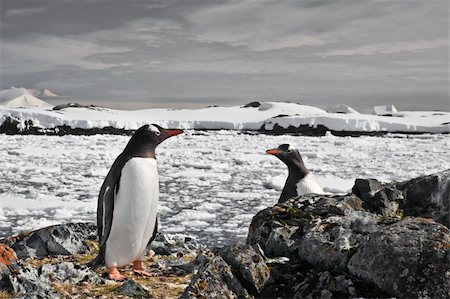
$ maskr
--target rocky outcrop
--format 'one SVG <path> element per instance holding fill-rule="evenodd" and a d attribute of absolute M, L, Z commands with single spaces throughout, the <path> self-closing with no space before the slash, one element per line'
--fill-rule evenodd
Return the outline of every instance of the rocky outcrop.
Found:
<path fill-rule="evenodd" d="M 272 266 L 271 281 L 265 286 L 266 290 L 276 289 L 282 283 L 285 287 L 284 297 L 310 298 L 371 297 L 394 296 L 400 298 L 445 298 L 449 296 L 450 275 L 447 274 L 450 267 L 450 236 L 448 228 L 434 221 L 444 219 L 444 210 L 448 202 L 449 170 L 432 175 L 400 183 L 383 184 L 375 180 L 357 180 L 353 189 L 354 194 L 342 196 L 305 195 L 263 210 L 254 217 L 250 226 L 247 242 L 253 246 L 259 245 L 267 257 L 272 258 L 283 256 L 289 258 L 287 265 Z M 422 212 L 426 218 L 404 217 L 408 215 L 421 216 Z"/>
<path fill-rule="evenodd" d="M 59 255 L 69 255 L 87 253 L 90 249 L 86 242 L 88 240 L 95 240 L 96 236 L 96 226 L 92 223 L 71 223 L 66 225 L 55 225 L 2 240 L 0 242 L 8 244 L 15 252 L 20 259 L 25 259 L 31 257 L 43 258 L 45 257 Z"/>
<path fill-rule="evenodd" d="M 450 210 L 450 169 L 441 172 L 426 176 L 416 178 L 402 182 L 382 183 L 375 179 L 357 179 L 352 190 L 363 202 L 363 207 L 370 212 L 394 217 L 409 216 L 430 218 L 450 228 L 449 212 Z"/>
<path fill-rule="evenodd" d="M 400 208 L 403 209 L 405 215 L 419 217 L 423 217 L 430 218 L 450 228 L 450 221 L 449 217 L 450 211 L 450 169 L 438 173 L 413 179 L 395 184 L 395 187 L 403 193 L 404 200 Z"/>
<path fill-rule="evenodd" d="M 447 272 L 450 268 L 450 236 L 447 228 L 428 219 L 409 217 L 394 224 L 386 226 L 382 229 L 370 235 L 369 240 L 360 246 L 348 263 L 348 270 L 351 274 L 373 283 L 394 296 L 406 298 L 448 298 L 450 290 L 450 278 Z"/>

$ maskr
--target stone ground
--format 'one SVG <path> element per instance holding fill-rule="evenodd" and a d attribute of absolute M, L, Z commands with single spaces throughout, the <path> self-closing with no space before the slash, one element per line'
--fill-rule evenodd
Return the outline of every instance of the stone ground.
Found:
<path fill-rule="evenodd" d="M 149 271 L 155 273 L 155 277 L 146 277 L 137 275 L 132 272 L 130 265 L 121 269 L 121 273 L 130 278 L 124 282 L 117 282 L 107 279 L 102 279 L 102 283 L 96 283 L 82 282 L 74 284 L 66 284 L 55 281 L 51 285 L 61 298 L 100 298 L 104 299 L 113 298 L 179 298 L 193 277 L 193 274 L 182 270 L 177 270 L 166 265 L 173 263 L 188 263 L 194 261 L 196 257 L 195 255 L 185 255 L 181 258 L 171 255 L 155 255 L 146 257 L 145 262 Z M 32 258 L 27 259 L 24 265 L 30 265 L 36 268 L 46 265 L 55 265 L 64 262 L 72 263 L 75 265 L 82 265 L 91 260 L 96 254 L 98 248 L 96 242 L 91 242 L 92 253 L 86 254 L 82 254 L 52 257 L 42 259 Z M 11 292 L 0 291 L 0 298 L 8 298 L 15 297 L 19 294 Z M 101 278 L 107 278 L 107 272 L 105 267 L 101 267 L 96 272 Z M 139 285 L 144 289 L 139 291 Z"/>

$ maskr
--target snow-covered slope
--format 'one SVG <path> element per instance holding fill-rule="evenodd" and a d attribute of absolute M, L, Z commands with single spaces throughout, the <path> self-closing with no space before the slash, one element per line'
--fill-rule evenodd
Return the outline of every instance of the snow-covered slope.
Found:
<path fill-rule="evenodd" d="M 279 115 L 321 115 L 327 112 L 315 107 L 291 103 L 265 102 L 256 107 L 235 106 L 229 107 L 212 107 L 200 109 L 150 109 L 131 111 L 126 111 L 103 108 L 68 108 L 56 111 L 43 109 L 13 109 L 0 106 L 0 115 L 13 117 L 22 120 L 32 120 L 34 125 L 43 128 L 52 128 L 63 125 L 67 125 L 73 128 L 102 128 L 108 126 L 125 129 L 136 129 L 146 123 L 157 123 L 166 127 L 176 127 L 186 129 L 221 129 L 258 130 L 266 120 Z"/>
<path fill-rule="evenodd" d="M 22 108 L 41 107 L 50 108 L 54 106 L 36 97 L 35 95 L 42 95 L 51 96 L 51 92 L 47 90 L 42 91 L 37 89 L 32 89 L 30 90 L 22 87 L 18 88 L 12 87 L 12 88 L 5 90 L 0 91 L 0 101 L 1 105 L 8 107 L 17 108 Z"/>
<path fill-rule="evenodd" d="M 393 117 L 352 113 L 329 113 L 316 107 L 282 102 L 262 102 L 244 106 L 220 107 L 212 107 L 200 109 L 150 109 L 130 111 L 124 111 L 97 107 L 93 108 L 68 108 L 56 111 L 42 107 L 26 109 L 12 108 L 5 106 L 0 106 L 0 125 L 8 116 L 20 121 L 24 126 L 26 120 L 31 120 L 34 126 L 42 128 L 54 128 L 65 125 L 74 128 L 88 129 L 110 127 L 121 129 L 136 129 L 146 123 L 156 123 L 166 127 L 189 129 L 221 129 L 244 130 L 258 130 L 262 128 L 269 131 L 275 129 L 305 126 L 312 128 L 323 126 L 332 131 L 365 132 L 420 132 L 441 133 L 450 131 L 450 112 L 397 112 Z"/>
<path fill-rule="evenodd" d="M 450 132 L 450 113 L 446 112 L 424 111 L 406 111 L 402 112 L 397 112 L 395 116 L 383 116 L 363 114 L 352 114 L 328 113 L 324 115 L 308 116 L 296 116 L 278 117 L 265 122 L 264 127 L 267 130 L 272 130 L 276 125 L 282 128 L 297 127 L 304 125 L 314 126 L 322 125 L 334 131 L 375 132 L 409 132 L 413 133 L 418 132 L 427 133 L 446 133 Z"/>

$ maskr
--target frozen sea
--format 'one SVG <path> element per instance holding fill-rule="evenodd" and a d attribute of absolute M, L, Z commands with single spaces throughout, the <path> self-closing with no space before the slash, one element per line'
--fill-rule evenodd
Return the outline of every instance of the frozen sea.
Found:
<path fill-rule="evenodd" d="M 350 190 L 355 178 L 376 178 L 383 181 L 404 180 L 450 168 L 450 135 L 394 135 L 382 137 L 342 137 L 326 136 L 322 137 L 253 135 L 230 131 L 198 132 L 188 130 L 185 134 L 169 139 L 157 149 L 158 166 L 160 175 L 160 200 L 159 215 L 161 232 L 186 234 L 194 236 L 203 243 L 214 246 L 234 240 L 244 240 L 252 217 L 259 211 L 276 203 L 288 172 L 284 164 L 274 157 L 266 154 L 265 150 L 286 143 L 294 144 L 301 152 L 307 166 L 327 192 L 344 193 Z M 0 237 L 64 222 L 95 221 L 97 195 L 104 178 L 117 155 L 122 151 L 130 137 L 113 135 L 77 136 L 40 136 L 0 135 Z"/>

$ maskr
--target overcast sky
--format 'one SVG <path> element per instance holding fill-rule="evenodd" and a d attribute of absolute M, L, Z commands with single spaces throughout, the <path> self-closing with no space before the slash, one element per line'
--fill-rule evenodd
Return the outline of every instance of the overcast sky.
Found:
<path fill-rule="evenodd" d="M 176 1 L 112 0 L 1 0 L 1 88 L 16 86 L 47 88 L 78 101 L 88 101 L 116 107 L 184 106 L 231 105 L 245 103 L 256 100 L 287 100 L 324 107 L 341 101 L 362 110 L 377 104 L 394 104 L 401 109 L 434 109 L 449 110 L 449 1 L 427 0 L 330 0 L 292 1 L 180 0 Z"/>

